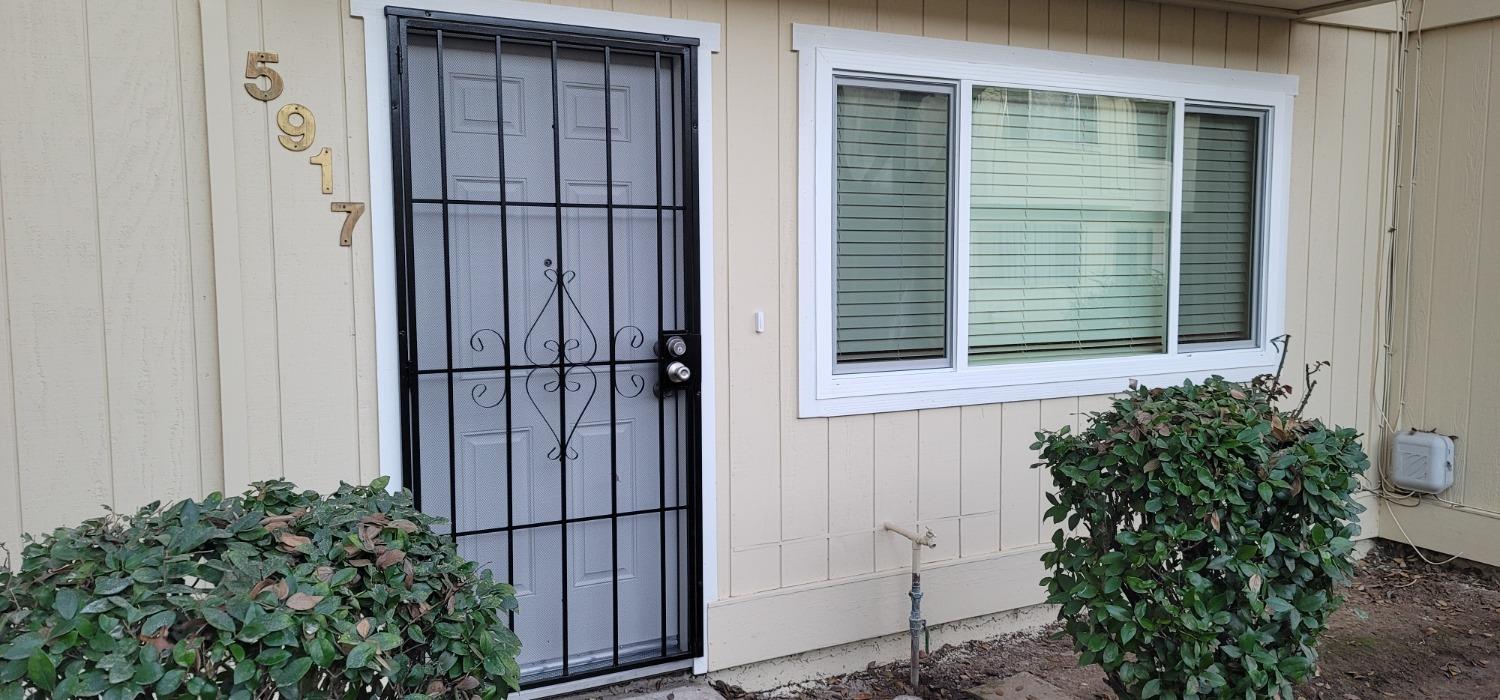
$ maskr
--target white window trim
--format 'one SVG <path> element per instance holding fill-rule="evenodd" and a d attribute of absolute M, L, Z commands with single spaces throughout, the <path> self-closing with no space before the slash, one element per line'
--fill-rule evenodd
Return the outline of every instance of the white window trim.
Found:
<path fill-rule="evenodd" d="M 799 329 L 799 414 L 804 418 L 1110 393 L 1126 389 L 1132 379 L 1156 385 L 1219 374 L 1239 381 L 1275 369 L 1278 353 L 1270 343 L 1284 328 L 1286 247 L 1292 134 L 1292 106 L 1299 82 L 1295 76 L 1076 54 L 798 24 L 793 27 L 793 50 L 799 52 Z M 834 371 L 833 161 L 832 154 L 833 77 L 837 72 L 957 82 L 956 115 L 969 113 L 973 84 L 1022 87 L 1154 99 L 1175 102 L 1168 328 L 1166 353 L 1142 356 L 1051 361 L 970 367 L 966 355 L 968 315 L 969 119 L 957 118 L 955 203 L 957 228 L 952 277 L 951 336 L 961 340 L 950 348 L 952 367 L 862 372 Z M 1193 350 L 1177 347 L 1177 312 L 1184 106 L 1191 103 L 1267 108 L 1262 244 L 1255 347 Z"/>
<path fill-rule="evenodd" d="M 396 7 L 498 18 L 696 38 L 699 42 L 697 53 L 698 184 L 700 308 L 701 460 L 702 605 L 700 613 L 703 654 L 691 662 L 695 674 L 708 672 L 708 606 L 718 598 L 716 447 L 717 375 L 714 330 L 713 188 L 712 57 L 720 48 L 720 26 L 715 23 L 510 0 L 350 0 L 350 15 L 363 18 L 370 186 L 370 218 L 375 311 L 377 407 L 381 474 L 390 478 L 390 490 L 402 488 L 399 359 L 395 249 L 393 162 L 390 111 L 390 82 L 386 8 Z M 513 694 L 512 698 L 545 697 L 564 690 L 591 688 L 590 681 L 607 682 L 610 676 Z M 674 664 L 650 668 L 659 671 Z"/>

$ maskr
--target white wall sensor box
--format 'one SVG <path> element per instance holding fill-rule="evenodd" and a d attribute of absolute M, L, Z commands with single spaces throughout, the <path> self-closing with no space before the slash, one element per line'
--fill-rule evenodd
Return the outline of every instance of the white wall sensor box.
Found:
<path fill-rule="evenodd" d="M 1452 437 L 1434 433 L 1405 430 L 1395 435 L 1393 467 L 1389 476 L 1395 485 L 1405 490 L 1436 494 L 1449 488 L 1453 482 L 1455 447 Z"/>

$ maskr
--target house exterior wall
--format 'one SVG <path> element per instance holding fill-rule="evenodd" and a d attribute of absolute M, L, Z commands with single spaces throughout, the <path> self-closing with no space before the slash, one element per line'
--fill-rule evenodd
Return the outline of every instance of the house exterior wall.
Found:
<path fill-rule="evenodd" d="M 1414 57 L 1405 95 L 1409 103 L 1402 144 L 1401 182 L 1414 181 L 1409 212 L 1405 191 L 1398 200 L 1392 348 L 1387 420 L 1400 428 L 1430 429 L 1456 436 L 1457 455 L 1454 486 L 1437 499 L 1425 499 L 1419 508 L 1387 507 L 1383 517 L 1389 538 L 1408 538 L 1420 546 L 1500 565 L 1500 545 L 1493 536 L 1500 520 L 1500 434 L 1494 429 L 1500 410 L 1500 306 L 1500 198 L 1500 105 L 1500 19 L 1491 19 L 1422 32 L 1419 70 Z"/>
<path fill-rule="evenodd" d="M 49 139 L 0 129 L 0 207 L 6 323 L 0 334 L 0 441 L 0 485 L 2 541 L 80 519 L 104 502 L 120 508 L 282 476 L 317 489 L 378 475 L 370 237 L 362 220 L 351 249 L 335 245 L 342 215 L 328 212 L 328 200 L 369 200 L 362 26 L 333 0 L 231 0 L 225 4 L 159 1 L 132 6 L 59 0 L 18 4 L 0 33 L 23 74 L 48 78 L 19 83 L 20 99 L 0 100 L 0 123 L 46 123 Z M 1391 39 L 1385 34 L 1122 0 L 593 0 L 592 7 L 718 22 L 724 45 L 712 64 L 715 297 L 719 382 L 717 413 L 716 590 L 709 591 L 709 664 L 721 668 L 904 630 L 907 544 L 878 530 L 886 520 L 932 528 L 940 546 L 926 555 L 929 622 L 954 620 L 1040 602 L 1043 482 L 1029 447 L 1036 429 L 1061 427 L 1108 399 L 1083 397 L 830 418 L 797 419 L 797 56 L 789 49 L 793 22 L 1294 74 L 1302 80 L 1295 108 L 1286 326 L 1295 339 L 1287 367 L 1329 358 L 1310 410 L 1371 432 L 1378 317 L 1374 294 L 1382 217 Z M 335 149 L 335 195 L 319 195 L 307 156 L 277 147 L 274 109 L 289 100 L 305 104 L 317 115 L 318 143 Z M 244 94 L 241 62 L 250 50 L 279 51 L 287 92 L 269 106 Z M 168 36 L 175 39 L 173 70 L 161 73 Z M 148 47 L 127 37 L 163 37 Z M 750 319 L 765 312 L 764 334 Z"/>
<path fill-rule="evenodd" d="M 0 33 L 14 77 L 0 105 L 0 307 L 5 312 L 0 327 L 0 539 L 19 557 L 19 533 L 46 531 L 99 513 L 101 504 L 121 508 L 222 489 L 214 283 L 201 50 L 197 0 L 132 3 L 7 2 Z"/>

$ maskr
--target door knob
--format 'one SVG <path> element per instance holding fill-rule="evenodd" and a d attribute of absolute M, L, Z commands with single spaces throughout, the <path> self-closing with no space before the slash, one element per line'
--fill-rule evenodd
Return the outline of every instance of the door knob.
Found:
<path fill-rule="evenodd" d="M 672 357 L 683 357 L 688 351 L 688 346 L 686 340 L 680 336 L 672 336 L 667 339 L 666 345 L 668 353 Z"/>
<path fill-rule="evenodd" d="M 686 383 L 692 376 L 692 370 L 686 365 L 681 362 L 674 361 L 667 365 L 665 372 L 668 379 L 674 383 Z"/>

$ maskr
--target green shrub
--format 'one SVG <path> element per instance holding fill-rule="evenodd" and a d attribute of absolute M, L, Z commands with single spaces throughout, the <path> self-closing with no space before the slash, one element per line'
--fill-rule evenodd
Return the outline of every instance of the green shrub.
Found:
<path fill-rule="evenodd" d="M 153 503 L 132 516 L 108 515 L 27 543 L 19 572 L 0 565 L 0 698 L 96 696 L 126 698 L 153 693 L 159 697 L 437 697 L 502 697 L 517 685 L 519 642 L 505 624 L 515 605 L 513 591 L 459 556 L 448 538 L 431 533 L 433 519 L 413 509 L 408 494 L 390 495 L 382 478 L 366 488 L 344 485 L 326 498 L 281 481 L 261 483 L 241 497 L 181 501 L 164 509 Z"/>
<path fill-rule="evenodd" d="M 1332 611 L 1343 601 L 1334 588 L 1352 574 L 1351 537 L 1359 533 L 1355 515 L 1364 509 L 1351 498 L 1367 462 L 1353 429 L 1333 428 L 1277 406 L 1291 391 L 1271 376 L 1244 385 L 1214 377 L 1199 385 L 1132 389 L 1101 413 L 1090 414 L 1087 427 L 1076 435 L 1067 429 L 1037 435 L 1041 457 L 1058 488 L 1046 517 L 1069 528 L 1056 531 L 1043 561 L 1053 574 L 1043 581 L 1084 664 L 1099 664 L 1112 688 L 1123 698 L 1292 697 L 1292 685 L 1309 676 L 1316 663 L 1315 643 Z"/>

